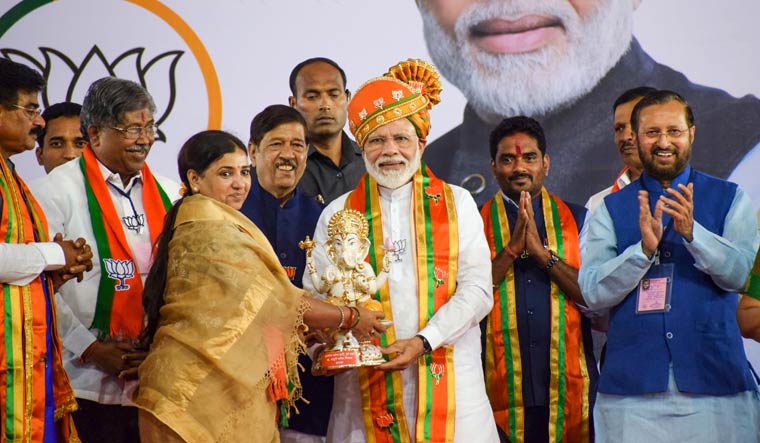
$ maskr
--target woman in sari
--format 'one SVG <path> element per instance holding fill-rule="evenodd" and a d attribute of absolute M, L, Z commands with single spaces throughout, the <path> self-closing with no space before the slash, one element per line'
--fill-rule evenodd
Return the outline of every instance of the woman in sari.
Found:
<path fill-rule="evenodd" d="M 151 350 L 139 369 L 139 388 L 133 398 L 138 407 L 142 442 L 223 442 L 240 441 L 279 442 L 276 416 L 286 420 L 291 404 L 301 395 L 296 364 L 298 353 L 303 351 L 302 333 L 305 327 L 351 329 L 361 337 L 368 337 L 371 330 L 383 331 L 386 327 L 378 321 L 383 314 L 366 310 L 354 311 L 318 301 L 292 285 L 266 238 L 252 222 L 238 211 L 250 188 L 250 165 L 245 147 L 239 139 L 223 131 L 204 131 L 192 137 L 183 145 L 178 158 L 179 174 L 187 191 L 167 214 L 164 227 L 156 246 L 154 262 L 146 282 L 143 301 L 148 323 L 141 340 Z"/>

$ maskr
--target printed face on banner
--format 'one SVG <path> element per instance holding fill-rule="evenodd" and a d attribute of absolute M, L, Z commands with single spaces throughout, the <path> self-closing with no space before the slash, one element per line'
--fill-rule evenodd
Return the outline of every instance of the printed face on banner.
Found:
<path fill-rule="evenodd" d="M 421 0 L 419 4 L 425 30 L 425 37 L 430 54 L 444 76 L 458 87 L 482 118 L 494 122 L 501 116 L 528 115 L 542 115 L 570 102 L 591 90 L 617 61 L 629 45 L 632 33 L 633 10 L 637 0 L 456 0 Z"/>

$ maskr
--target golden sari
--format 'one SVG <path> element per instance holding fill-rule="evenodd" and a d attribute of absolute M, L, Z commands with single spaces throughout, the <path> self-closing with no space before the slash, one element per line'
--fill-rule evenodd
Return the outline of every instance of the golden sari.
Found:
<path fill-rule="evenodd" d="M 139 369 L 139 388 L 134 397 L 135 403 L 188 442 L 222 442 L 254 440 L 262 442 L 279 442 L 276 419 L 277 406 L 269 394 L 272 389 L 282 391 L 283 383 L 288 383 L 290 393 L 285 402 L 291 402 L 301 394 L 297 371 L 297 355 L 303 348 L 299 333 L 306 304 L 302 298 L 303 291 L 292 285 L 264 234 L 239 211 L 206 196 L 196 195 L 185 199 L 179 210 L 169 248 L 168 272 L 160 323 L 148 356 Z"/>

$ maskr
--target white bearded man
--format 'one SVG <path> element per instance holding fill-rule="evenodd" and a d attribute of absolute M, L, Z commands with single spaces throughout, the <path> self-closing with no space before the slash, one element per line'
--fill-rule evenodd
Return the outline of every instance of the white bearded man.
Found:
<path fill-rule="evenodd" d="M 498 442 L 498 435 L 486 393 L 481 363 L 480 321 L 492 308 L 491 277 L 488 247 L 475 203 L 464 189 L 446 184 L 431 173 L 421 160 L 430 126 L 428 109 L 439 101 L 440 83 L 433 67 L 416 59 L 394 65 L 384 76 L 369 81 L 357 90 L 348 108 L 349 126 L 361 148 L 368 173 L 361 179 L 357 188 L 333 201 L 322 213 L 315 232 L 315 241 L 322 245 L 327 238 L 328 222 L 334 213 L 344 208 L 356 209 L 366 216 L 370 227 L 369 262 L 378 274 L 386 253 L 392 258 L 387 281 L 373 297 L 382 304 L 386 319 L 393 320 L 393 326 L 375 340 L 391 358 L 375 369 L 349 370 L 336 375 L 333 406 L 327 442 L 464 442 L 476 435 L 479 442 Z M 321 247 L 314 252 L 317 269 L 324 269 L 328 262 Z M 311 288 L 310 279 L 304 279 L 304 287 Z"/>
<path fill-rule="evenodd" d="M 547 177 L 546 186 L 570 202 L 583 202 L 597 189 L 605 187 L 617 176 L 619 161 L 615 152 L 609 149 L 609 128 L 612 124 L 612 115 L 606 111 L 623 91 L 642 85 L 677 91 L 690 98 L 703 123 L 692 161 L 695 167 L 712 175 L 746 183 L 757 183 L 754 172 L 760 139 L 760 100 L 751 94 L 737 99 L 722 90 L 692 83 L 685 75 L 652 59 L 633 36 L 634 12 L 642 0 L 418 0 L 428 50 L 443 76 L 460 89 L 468 101 L 461 124 L 431 143 L 424 160 L 444 179 L 471 189 L 482 188 L 476 199 L 479 205 L 499 190 L 488 169 L 488 137 L 492 128 L 503 118 L 524 115 L 537 119 L 545 130 L 548 145 L 552 147 L 552 175 Z M 721 146 L 721 156 L 712 155 L 713 146 Z"/>

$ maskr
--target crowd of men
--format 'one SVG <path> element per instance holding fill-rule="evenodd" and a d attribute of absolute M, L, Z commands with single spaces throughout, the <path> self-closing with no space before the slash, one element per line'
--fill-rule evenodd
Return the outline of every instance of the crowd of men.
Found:
<path fill-rule="evenodd" d="M 524 116 L 507 117 L 490 126 L 486 151 L 476 153 L 499 187 L 479 209 L 469 191 L 440 179 L 422 157 L 450 163 L 454 157 L 427 148 L 431 109 L 440 99 L 439 75 L 431 65 L 417 60 L 402 62 L 350 94 L 342 67 L 322 57 L 304 60 L 291 71 L 289 105 L 271 105 L 252 117 L 248 149 L 255 178 L 241 210 L 267 237 L 294 285 L 309 289 L 304 252 L 296 246 L 307 235 L 324 244 L 331 215 L 348 207 L 365 214 L 372 233 L 369 262 L 380 264 L 391 254 L 389 278 L 374 296 L 394 325 L 376 340 L 392 358 L 380 366 L 312 375 L 310 357 L 301 357 L 305 403 L 280 432 L 285 442 L 499 442 L 760 441 L 760 397 L 757 378 L 745 355 L 741 336 L 760 338 L 760 291 L 750 279 L 760 239 L 751 200 L 738 186 L 691 167 L 692 146 L 698 136 L 695 110 L 676 92 L 646 86 L 620 92 L 611 106 L 614 123 L 605 143 L 619 152 L 623 170 L 582 207 L 544 186 L 555 150 L 539 120 Z M 153 174 L 146 161 L 157 133 L 154 101 L 145 87 L 111 76 L 92 83 L 82 103 L 59 103 L 41 111 L 37 95 L 46 85 L 41 75 L 27 66 L 0 58 L 1 223 L 0 276 L 4 291 L 2 432 L 6 441 L 139 442 L 136 407 L 131 402 L 139 367 L 149 350 L 137 347 L 144 317 L 140 294 L 165 213 L 182 191 L 172 180 Z M 15 171 L 11 156 L 35 148 L 47 175 L 28 187 Z M 317 249 L 315 263 L 324 267 L 329 259 Z M 308 345 L 323 339 L 315 332 L 306 337 Z M 239 436 L 239 441 L 256 441 L 255 436 Z"/>

